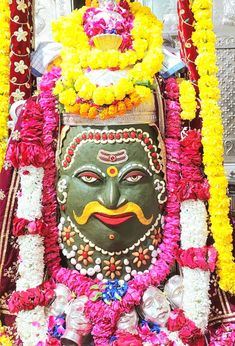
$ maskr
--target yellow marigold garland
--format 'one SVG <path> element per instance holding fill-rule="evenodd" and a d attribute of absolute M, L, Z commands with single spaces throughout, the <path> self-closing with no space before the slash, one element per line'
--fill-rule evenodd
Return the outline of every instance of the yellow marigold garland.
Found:
<path fill-rule="evenodd" d="M 10 29 L 9 25 L 10 17 L 9 0 L 2 0 L 0 3 L 0 77 L 1 75 L 0 82 L 0 171 L 4 161 L 7 142 L 8 132 L 7 123 L 8 119 L 9 99 L 9 77 L 10 73 L 9 69 L 10 63 L 9 53 L 10 47 Z"/>
<path fill-rule="evenodd" d="M 191 37 L 198 51 L 198 56 L 195 62 L 197 66 L 200 78 L 198 82 L 201 105 L 201 116 L 203 120 L 202 135 L 202 140 L 204 151 L 204 155 L 203 159 L 206 173 L 210 186 L 209 210 L 211 223 L 211 230 L 215 243 L 214 245 L 218 252 L 217 270 L 220 279 L 219 284 L 222 289 L 233 294 L 235 293 L 235 266 L 233 254 L 232 237 L 232 227 L 230 223 L 228 215 L 230 202 L 227 196 L 227 187 L 228 185 L 223 165 L 223 157 L 224 153 L 223 142 L 223 128 L 221 116 L 221 111 L 218 105 L 220 94 L 216 75 L 218 68 L 216 64 L 215 37 L 213 32 L 212 13 L 212 0 L 194 0 L 192 4 L 192 10 L 195 20 L 195 31 Z"/>
<path fill-rule="evenodd" d="M 134 107 L 138 106 L 141 102 L 141 98 L 140 97 L 137 93 L 133 92 L 132 94 L 128 95 L 125 99 L 114 104 L 104 108 L 99 112 L 99 111 L 96 106 L 93 106 L 88 103 L 77 104 L 70 106 L 65 106 L 65 111 L 68 113 L 76 113 L 80 115 L 82 117 L 93 119 L 99 114 L 100 119 L 106 119 L 111 118 L 118 115 L 123 115 L 128 111 L 129 111 Z"/>
<path fill-rule="evenodd" d="M 12 342 L 8 336 L 7 336 L 5 332 L 5 328 L 2 325 L 1 320 L 0 322 L 0 346 L 12 346 Z"/>
<path fill-rule="evenodd" d="M 131 32 L 133 39 L 133 44 L 134 50 L 128 50 L 123 53 L 115 50 L 109 50 L 104 52 L 90 47 L 88 38 L 84 31 L 82 24 L 83 16 L 87 8 L 85 7 L 72 13 L 66 20 L 66 18 L 54 24 L 54 38 L 64 46 L 61 53 L 62 61 L 62 80 L 58 81 L 54 90 L 54 94 L 58 96 L 60 103 L 66 108 L 76 107 L 76 101 L 77 97 L 101 107 L 113 106 L 114 103 L 122 101 L 129 95 L 138 94 L 142 101 L 148 98 L 151 93 L 150 89 L 145 85 L 138 85 L 139 82 L 152 83 L 154 74 L 160 70 L 163 61 L 162 46 L 162 25 L 151 12 L 149 8 L 142 6 L 138 3 L 130 3 L 130 7 L 134 17 L 134 26 Z M 116 84 L 105 87 L 97 86 L 88 79 L 83 70 L 88 67 L 92 70 L 99 69 L 117 68 L 122 70 L 131 67 L 128 71 L 126 77 L 119 80 Z M 105 109 L 103 113 L 108 113 Z"/>
<path fill-rule="evenodd" d="M 197 105 L 196 98 L 196 92 L 194 87 L 190 80 L 184 80 L 183 81 L 179 83 L 179 88 L 180 96 L 179 100 L 182 111 L 180 115 L 183 120 L 192 120 L 195 118 Z"/>

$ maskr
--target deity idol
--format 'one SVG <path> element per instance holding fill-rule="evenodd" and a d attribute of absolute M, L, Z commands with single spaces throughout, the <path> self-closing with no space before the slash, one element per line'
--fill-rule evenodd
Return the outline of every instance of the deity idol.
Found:
<path fill-rule="evenodd" d="M 205 202 L 193 197 L 188 204 L 179 199 L 183 193 L 179 188 L 190 169 L 184 169 L 180 182 L 180 148 L 189 146 L 195 158 L 189 162 L 199 166 L 201 162 L 198 140 L 199 133 L 193 130 L 185 137 L 196 140 L 196 145 L 180 143 L 179 88 L 176 79 L 170 79 L 165 86 L 167 117 L 165 117 L 160 81 L 155 75 L 160 70 L 163 57 L 161 50 L 162 39 L 161 24 L 151 13 L 149 9 L 138 4 L 122 0 L 118 2 L 103 0 L 100 7 L 85 7 L 54 24 L 55 38 L 62 46 L 59 66 L 50 67 L 42 78 L 39 96 L 27 101 L 22 110 L 20 135 L 9 151 L 9 157 L 18 169 L 21 180 L 14 230 L 19 237 L 21 263 L 19 268 L 20 278 L 17 283 L 17 291 L 9 301 L 13 312 L 18 312 L 17 321 L 19 334 L 25 346 L 64 345 L 132 345 L 171 344 L 172 339 L 178 345 L 204 345 L 203 334 L 206 328 L 209 311 L 209 271 L 214 268 L 215 254 L 212 247 L 206 247 L 207 229 Z M 174 265 L 176 259 L 183 268 L 183 278 L 175 275 L 168 282 L 166 278 L 178 268 Z M 51 279 L 42 283 L 45 265 Z M 192 185 L 196 176 L 201 181 L 200 169 L 196 167 L 198 171 L 192 177 Z M 188 181 L 185 190 L 194 190 Z M 182 167 L 187 160 L 187 153 L 182 159 Z M 164 143 L 165 118 L 167 135 Z M 203 282 L 203 293 L 197 284 Z M 189 237 L 184 234 L 189 228 L 191 233 Z M 196 302 L 197 308 L 191 307 Z M 182 229 L 180 233 L 180 216 Z"/>
<path fill-rule="evenodd" d="M 127 282 L 135 273 L 149 269 L 152 260 L 156 255 L 157 244 L 161 241 L 161 227 L 162 212 L 166 198 L 164 171 L 164 151 L 161 137 L 157 129 L 146 124 L 126 125 L 99 127 L 77 126 L 66 128 L 63 134 L 63 146 L 60 156 L 59 178 L 57 186 L 57 193 L 61 215 L 60 231 L 62 252 L 67 259 L 69 267 L 79 269 L 82 274 L 101 279 L 123 279 Z"/>

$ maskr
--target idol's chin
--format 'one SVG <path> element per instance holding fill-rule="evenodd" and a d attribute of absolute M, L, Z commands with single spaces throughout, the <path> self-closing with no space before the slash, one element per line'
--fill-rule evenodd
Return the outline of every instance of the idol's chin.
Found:
<path fill-rule="evenodd" d="M 123 223 L 116 226 L 110 226 L 104 223 L 100 220 L 92 216 L 88 221 L 86 225 L 79 226 L 79 225 L 76 226 L 79 230 L 87 239 L 98 247 L 104 250 L 111 252 L 115 252 L 122 251 L 129 248 L 135 244 L 144 236 L 148 229 L 145 225 L 140 227 L 139 221 L 132 218 Z M 135 231 L 139 229 L 138 233 Z M 95 233 L 94 230 L 98 230 Z"/>

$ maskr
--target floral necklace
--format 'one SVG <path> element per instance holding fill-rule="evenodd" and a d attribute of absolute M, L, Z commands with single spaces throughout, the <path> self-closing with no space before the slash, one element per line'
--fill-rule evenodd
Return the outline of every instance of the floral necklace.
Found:
<path fill-rule="evenodd" d="M 66 285 L 79 296 L 86 295 L 89 299 L 86 305 L 86 314 L 94 326 L 92 333 L 93 334 L 96 345 L 107 345 L 110 338 L 115 330 L 116 324 L 121 314 L 130 311 L 134 305 L 139 305 L 144 291 L 151 285 L 159 285 L 168 275 L 176 257 L 180 233 L 179 226 L 179 202 L 175 199 L 179 178 L 180 167 L 179 166 L 179 154 L 180 126 L 174 127 L 177 121 L 180 125 L 180 118 L 174 114 L 173 122 L 169 119 L 169 134 L 166 140 L 166 144 L 168 164 L 167 180 L 168 184 L 167 188 L 168 198 L 166 209 L 165 224 L 162 243 L 159 245 L 160 253 L 148 273 L 136 274 L 134 278 L 128 282 L 128 286 L 124 295 L 120 301 L 112 301 L 110 305 L 106 304 L 102 299 L 92 300 L 96 294 L 102 292 L 103 288 L 102 281 L 90 279 L 77 271 L 73 271 L 69 269 L 62 268 L 60 264 L 59 253 L 59 249 L 57 243 L 58 235 L 56 215 L 57 204 L 55 187 L 56 175 L 55 152 L 54 141 L 57 137 L 56 132 L 58 120 L 58 113 L 56 109 L 56 102 L 51 91 L 59 77 L 59 68 L 54 68 L 43 77 L 41 84 L 41 94 L 39 99 L 39 103 L 41 107 L 41 116 L 43 121 L 40 120 L 40 113 L 36 115 L 40 126 L 43 126 L 43 146 L 36 150 L 36 146 L 39 146 L 40 141 L 36 140 L 35 149 L 26 155 L 19 156 L 19 149 L 27 150 L 25 146 L 22 147 L 22 143 L 17 143 L 16 147 L 12 149 L 11 157 L 13 162 L 19 167 L 27 165 L 31 163 L 37 167 L 45 167 L 44 177 L 42 181 L 43 220 L 43 224 L 50 225 L 50 232 L 44 232 L 44 244 L 45 252 L 44 261 L 49 273 L 58 283 L 62 283 Z M 42 300 L 35 300 L 35 306 L 31 299 L 29 309 L 35 309 Z M 17 298 L 15 302 L 19 303 L 22 296 L 25 298 L 25 292 L 16 292 Z M 103 320 L 105 318 L 106 332 L 102 332 Z M 27 143 L 28 139 L 22 135 L 20 140 Z M 28 125 L 27 121 L 21 125 L 26 129 Z M 25 222 L 23 225 L 21 220 L 17 220 L 21 224 L 21 228 L 25 228 Z M 37 234 L 37 229 L 34 225 L 34 234 Z M 25 112 L 32 112 L 31 108 Z M 32 142 L 30 142 L 30 148 L 32 148 Z M 35 108 L 30 103 L 30 107 Z M 31 228 L 27 228 L 29 233 Z M 41 267 L 43 264 L 37 264 Z M 31 290 L 29 295 L 32 296 Z M 22 319 L 26 318 L 22 315 Z M 40 163 L 40 158 L 43 159 Z"/>

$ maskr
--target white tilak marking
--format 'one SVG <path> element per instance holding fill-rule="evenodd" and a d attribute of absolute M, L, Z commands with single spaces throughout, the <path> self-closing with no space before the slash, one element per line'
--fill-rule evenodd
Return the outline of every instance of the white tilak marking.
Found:
<path fill-rule="evenodd" d="M 60 204 L 64 204 L 66 202 L 67 198 L 67 192 L 63 190 L 66 190 L 67 188 L 67 186 L 66 179 L 63 179 L 59 181 L 57 185 L 58 191 L 59 192 L 63 195 L 63 199 L 60 199 L 58 195 L 57 194 L 57 199 Z"/>
<path fill-rule="evenodd" d="M 157 197 L 160 204 L 162 204 L 166 202 L 167 198 L 167 197 L 166 195 L 164 199 L 161 199 L 161 198 L 164 193 L 166 189 L 166 186 L 165 181 L 161 181 L 158 179 L 157 178 L 154 182 L 155 188 L 156 191 L 160 193 L 158 195 Z"/>

